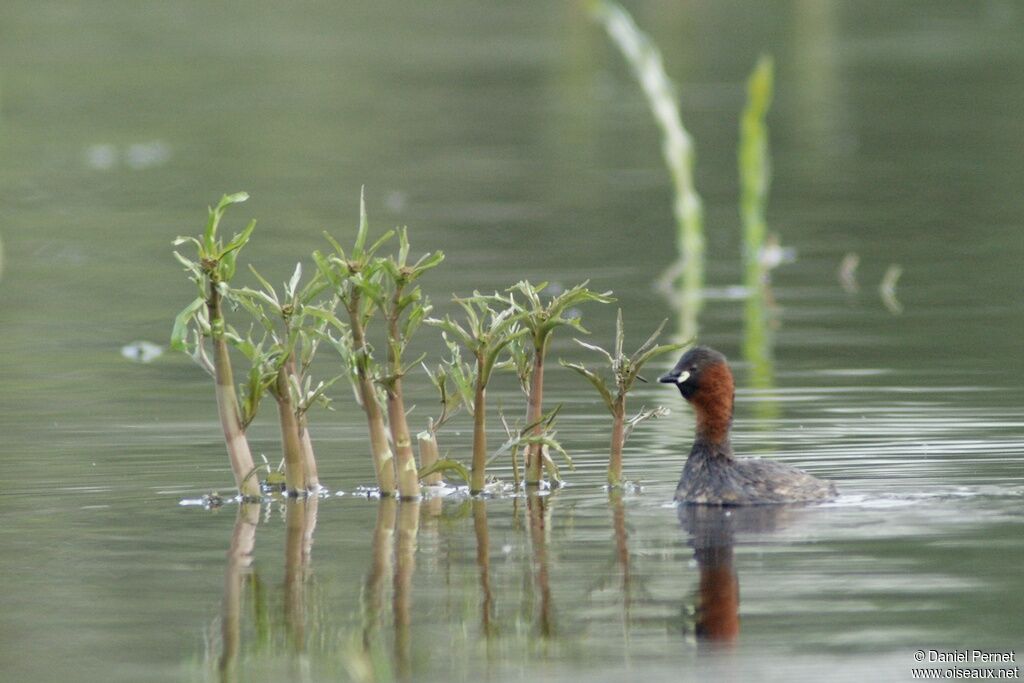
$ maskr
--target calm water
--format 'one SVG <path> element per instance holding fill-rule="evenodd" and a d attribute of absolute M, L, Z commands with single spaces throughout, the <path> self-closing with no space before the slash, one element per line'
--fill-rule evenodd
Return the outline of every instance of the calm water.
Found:
<path fill-rule="evenodd" d="M 342 9 L 311 3 L 39 3 L 11 0 L 0 6 L 0 431 L 2 435 L 0 657 L 5 680 L 217 680 L 222 670 L 243 680 L 574 680 L 909 679 L 915 649 L 1014 649 L 1024 640 L 1022 506 L 1024 502 L 1023 195 L 1024 10 L 1019 3 L 639 2 L 628 6 L 661 45 L 699 151 L 698 186 L 708 206 L 708 287 L 699 336 L 731 357 L 740 383 L 734 441 L 738 450 L 793 462 L 840 483 L 842 498 L 820 508 L 682 519 L 670 502 L 693 424 L 671 390 L 644 385 L 633 404 L 669 404 L 673 417 L 640 427 L 628 445 L 626 471 L 644 490 L 612 501 L 601 488 L 609 422 L 591 392 L 567 371 L 549 372 L 549 400 L 565 402 L 559 435 L 578 461 L 568 487 L 542 499 L 438 500 L 398 507 L 351 495 L 372 478 L 361 416 L 341 390 L 337 412 L 313 417 L 323 481 L 336 493 L 314 506 L 204 509 L 178 503 L 231 484 L 206 379 L 186 358 L 166 354 L 145 365 L 124 359 L 119 349 L 137 339 L 164 345 L 172 317 L 192 293 L 168 251 L 174 235 L 200 230 L 204 206 L 223 192 L 247 189 L 254 197 L 231 220 L 261 219 L 249 257 L 276 281 L 321 242 L 321 229 L 351 236 L 362 183 L 378 229 L 408 223 L 416 248 L 444 248 L 449 261 L 423 284 L 444 312 L 449 292 L 502 288 L 523 277 L 615 289 L 636 342 L 672 310 L 652 288 L 674 249 L 669 189 L 655 128 L 635 85 L 603 34 L 572 3 L 349 3 Z M 771 120 L 775 173 L 769 221 L 799 258 L 775 271 L 771 291 L 747 303 L 734 292 L 741 275 L 734 158 L 744 78 L 762 50 L 776 58 L 778 93 Z M 273 417 L 267 413 L 252 430 L 256 449 L 278 458 Z M 882 302 L 876 286 L 892 263 L 903 266 L 896 306 Z M 584 311 L 598 343 L 611 341 L 614 308 Z M 470 449 L 469 420 L 462 416 L 442 438 L 457 457 Z M 836 267 L 850 251 L 860 255 L 857 291 L 842 288 Z M 491 393 L 515 415 L 522 401 L 511 378 L 498 378 Z M 410 380 L 416 427 L 433 406 L 425 381 Z M 552 356 L 584 359 L 564 334 Z M 439 342 L 426 330 L 421 348 L 435 352 Z M 739 629 L 734 646 L 714 644 Z"/>

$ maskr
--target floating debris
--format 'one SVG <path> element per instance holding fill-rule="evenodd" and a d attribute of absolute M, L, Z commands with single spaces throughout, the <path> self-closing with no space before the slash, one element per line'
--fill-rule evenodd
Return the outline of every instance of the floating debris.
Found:
<path fill-rule="evenodd" d="M 139 340 L 131 342 L 121 348 L 121 355 L 125 358 L 134 362 L 147 363 L 151 362 L 162 355 L 164 351 L 164 347 L 151 342 Z"/>

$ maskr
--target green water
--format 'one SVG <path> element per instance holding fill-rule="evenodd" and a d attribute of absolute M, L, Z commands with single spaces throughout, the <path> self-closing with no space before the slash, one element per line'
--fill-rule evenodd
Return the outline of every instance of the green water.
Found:
<path fill-rule="evenodd" d="M 616 290 L 635 342 L 673 311 L 652 285 L 672 259 L 675 234 L 656 128 L 620 57 L 576 4 L 528 2 L 489 6 L 472 3 L 35 3 L 11 0 L 0 6 L 0 427 L 3 474 L 0 478 L 0 658 L 5 680 L 217 680 L 231 659 L 240 680 L 414 679 L 675 680 L 708 679 L 909 680 L 916 649 L 1014 649 L 1024 636 L 1021 582 L 1024 485 L 1023 292 L 1024 9 L 1017 3 L 642 2 L 628 5 L 663 50 L 667 71 L 680 85 L 682 114 L 698 145 L 697 185 L 706 202 L 708 258 L 700 338 L 732 359 L 739 386 L 733 443 L 740 452 L 780 458 L 837 481 L 844 495 L 833 504 L 760 520 L 728 519 L 716 563 L 699 551 L 701 531 L 682 525 L 670 501 L 693 423 L 677 394 L 653 384 L 640 388 L 633 405 L 666 403 L 673 417 L 641 426 L 626 447 L 626 475 L 645 487 L 616 504 L 602 490 L 609 421 L 591 390 L 567 370 L 549 372 L 548 400 L 564 402 L 559 435 L 578 461 L 569 486 L 541 500 L 435 501 L 391 511 L 352 493 L 372 479 L 363 419 L 343 390 L 335 413 L 312 416 L 322 479 L 334 493 L 289 529 L 279 504 L 260 510 L 254 536 L 236 524 L 237 505 L 212 512 L 178 503 L 231 484 L 208 381 L 186 358 L 166 354 L 145 365 L 122 358 L 120 347 L 138 339 L 165 345 L 172 317 L 193 294 L 169 252 L 174 235 L 200 230 L 204 207 L 224 192 L 246 189 L 254 197 L 228 220 L 260 219 L 248 256 L 274 281 L 288 277 L 296 260 L 322 244 L 320 231 L 351 237 L 362 183 L 376 228 L 408 223 L 415 251 L 443 247 L 449 260 L 423 282 L 443 313 L 449 293 L 502 288 L 523 277 Z M 775 173 L 768 222 L 798 258 L 774 271 L 771 291 L 746 303 L 733 287 L 743 280 L 735 163 L 737 128 L 748 71 L 764 50 L 775 56 L 777 94 L 770 119 Z M 738 582 L 739 635 L 733 647 L 713 647 L 697 607 L 714 593 L 726 617 Z M 585 321 L 602 345 L 612 341 L 615 308 L 589 307 Z M 407 384 L 417 430 L 434 406 L 424 377 Z M 277 459 L 274 418 L 267 412 L 252 429 L 254 449 Z M 893 262 L 902 266 L 896 314 L 878 297 L 877 284 Z M 457 457 L 469 454 L 471 421 L 462 415 L 441 438 Z M 850 251 L 860 255 L 857 291 L 843 290 L 835 271 Z M 522 408 L 514 378 L 493 384 L 491 404 Z M 562 334 L 551 356 L 584 361 L 583 352 Z M 254 542 L 251 561 L 226 558 L 233 540 Z M 418 342 L 425 352 L 440 346 L 429 329 Z"/>

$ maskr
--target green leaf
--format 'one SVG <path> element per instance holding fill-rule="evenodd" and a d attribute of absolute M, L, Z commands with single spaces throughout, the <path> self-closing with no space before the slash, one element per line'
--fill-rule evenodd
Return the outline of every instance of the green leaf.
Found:
<path fill-rule="evenodd" d="M 203 246 L 201 242 L 194 237 L 188 236 L 178 236 L 172 243 L 173 246 L 179 246 L 187 242 L 192 242 L 196 248 L 198 253 L 202 254 L 203 250 Z"/>
<path fill-rule="evenodd" d="M 436 251 L 431 254 L 427 254 L 420 258 L 413 267 L 414 272 L 413 279 L 420 277 L 425 272 L 438 266 L 444 261 L 445 257 L 444 253 L 440 251 Z"/>
<path fill-rule="evenodd" d="M 281 306 L 280 300 L 277 295 L 275 290 L 268 280 L 267 280 L 261 275 L 259 273 L 252 264 L 249 264 L 249 269 L 263 287 L 266 293 L 269 294 L 268 300 L 272 301 L 272 305 L 279 310 Z"/>
<path fill-rule="evenodd" d="M 422 468 L 418 471 L 418 477 L 422 479 L 427 476 L 439 472 L 448 472 L 453 473 L 459 477 L 464 482 L 469 483 L 470 479 L 470 474 L 466 467 L 457 461 L 450 459 L 441 459 L 429 466 Z"/>
<path fill-rule="evenodd" d="M 345 254 L 344 249 L 337 240 L 326 231 L 322 233 L 329 243 L 334 247 L 336 255 L 342 260 L 347 260 Z"/>
<path fill-rule="evenodd" d="M 240 249 L 247 244 L 256 225 L 256 220 L 253 218 L 241 233 L 235 235 L 229 243 L 225 247 L 221 254 L 222 257 L 233 252 Z"/>
<path fill-rule="evenodd" d="M 603 354 L 610 364 L 615 364 L 615 358 L 607 351 L 601 347 L 583 341 L 574 337 L 574 341 L 581 346 L 585 348 Z"/>
<path fill-rule="evenodd" d="M 579 373 L 587 379 L 595 388 L 599 393 L 604 401 L 608 409 L 612 412 L 614 405 L 614 398 L 604 379 L 588 368 L 579 363 L 571 363 L 560 360 L 560 364 L 564 367 L 571 369 Z"/>
<path fill-rule="evenodd" d="M 644 364 L 653 358 L 658 356 L 685 348 L 690 345 L 687 341 L 684 343 L 674 343 L 662 345 L 650 349 L 631 361 L 632 371 L 633 377 L 640 372 Z"/>
<path fill-rule="evenodd" d="M 297 292 L 298 284 L 301 278 L 302 272 L 301 261 L 296 266 L 292 276 L 288 283 L 286 295 L 289 299 L 294 299 Z"/>
<path fill-rule="evenodd" d="M 195 315 L 206 303 L 204 298 L 200 297 L 194 300 L 180 312 L 175 319 L 172 331 L 170 345 L 174 350 L 186 351 L 186 339 L 188 332 L 188 327 L 189 323 Z"/>
<path fill-rule="evenodd" d="M 372 257 L 380 247 L 394 236 L 395 230 L 390 230 L 386 232 L 375 242 L 371 246 L 365 253 L 366 258 Z"/>
<path fill-rule="evenodd" d="M 360 192 L 360 200 L 359 223 L 356 240 L 353 249 L 352 255 L 354 259 L 360 259 L 363 254 L 363 249 L 367 238 L 368 230 L 368 220 L 365 199 L 365 186 L 362 186 Z"/>
<path fill-rule="evenodd" d="M 246 201 L 251 197 L 245 190 L 228 195 L 222 196 L 217 208 L 221 210 L 232 204 L 241 203 Z"/>
<path fill-rule="evenodd" d="M 202 278 L 202 272 L 199 266 L 199 264 L 183 256 L 177 251 L 172 251 L 173 254 L 176 260 L 184 266 L 195 278 Z"/>

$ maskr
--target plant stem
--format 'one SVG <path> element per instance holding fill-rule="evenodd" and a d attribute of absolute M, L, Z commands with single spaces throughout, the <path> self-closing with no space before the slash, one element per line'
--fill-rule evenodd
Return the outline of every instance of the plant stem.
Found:
<path fill-rule="evenodd" d="M 428 430 L 424 430 L 417 435 L 418 447 L 420 458 L 420 468 L 424 469 L 432 465 L 438 461 L 439 457 L 439 452 L 436 434 Z M 440 472 L 436 472 L 423 477 L 423 483 L 430 486 L 441 485 L 443 482 L 442 476 Z"/>
<path fill-rule="evenodd" d="M 485 484 L 487 449 L 486 422 L 486 405 L 485 380 L 481 374 L 483 370 L 483 358 L 478 359 L 478 370 L 473 410 L 474 416 L 473 453 L 471 472 L 470 493 L 474 495 L 483 492 Z"/>
<path fill-rule="evenodd" d="M 625 397 L 621 395 L 615 404 L 613 412 L 613 427 L 611 441 L 611 446 L 608 469 L 608 486 L 614 488 L 622 487 L 622 473 L 623 465 L 622 460 L 625 437 Z"/>
<path fill-rule="evenodd" d="M 385 386 L 390 426 L 395 449 L 399 491 L 400 495 L 403 499 L 419 498 L 420 488 L 406 415 L 402 387 L 401 347 L 404 342 L 399 327 L 400 303 L 404 289 L 400 284 L 395 287 L 388 317 L 388 332 L 389 336 L 388 353 L 389 364 L 393 379 Z"/>
<path fill-rule="evenodd" d="M 211 329 L 217 400 L 219 416 L 235 481 L 241 495 L 245 498 L 260 498 L 259 480 L 254 476 L 248 476 L 256 469 L 239 414 L 239 406 L 234 383 L 227 343 L 224 337 L 225 324 L 222 313 L 221 294 L 212 280 L 209 284 L 209 295 L 207 301 L 208 317 Z"/>
<path fill-rule="evenodd" d="M 285 463 L 285 472 L 287 495 L 292 496 L 297 496 L 305 490 L 304 455 L 298 424 L 291 398 L 287 368 L 283 365 L 278 371 L 274 394 L 278 407 L 282 439 L 282 445 Z"/>
<path fill-rule="evenodd" d="M 372 455 L 378 487 L 382 496 L 390 496 L 395 494 L 395 477 L 393 455 L 388 442 L 386 428 L 383 421 L 383 417 L 372 380 L 368 376 L 365 357 L 359 357 L 356 362 L 359 392 L 367 419 Z M 365 333 L 359 315 L 359 296 L 354 295 L 349 308 L 354 354 L 365 354 Z"/>
<path fill-rule="evenodd" d="M 304 464 L 305 488 L 315 492 L 319 487 L 318 469 L 310 435 L 306 414 L 296 416 Z M 295 359 L 293 354 L 286 365 L 289 375 L 295 379 L 296 384 L 300 384 Z"/>
<path fill-rule="evenodd" d="M 398 472 L 398 485 L 400 496 L 404 499 L 414 499 L 419 497 L 420 489 L 415 460 L 405 412 L 401 384 L 401 380 L 396 378 L 386 387 L 388 414 L 396 456 L 396 465 Z"/>
<path fill-rule="evenodd" d="M 535 347 L 535 355 L 528 406 L 527 424 L 533 424 L 532 434 L 539 437 L 543 432 L 543 426 L 540 422 L 543 414 L 543 392 L 545 344 L 543 342 Z M 539 486 L 542 482 L 542 443 L 532 443 L 527 445 L 526 458 L 526 470 L 525 481 L 527 486 Z"/>

